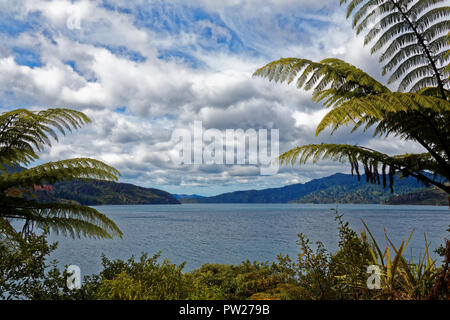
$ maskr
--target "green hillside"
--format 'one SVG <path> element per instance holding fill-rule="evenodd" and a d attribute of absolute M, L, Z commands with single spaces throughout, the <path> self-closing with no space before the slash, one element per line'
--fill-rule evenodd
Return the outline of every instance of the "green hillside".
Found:
<path fill-rule="evenodd" d="M 36 191 L 35 193 L 39 201 L 44 203 L 56 201 L 60 202 L 75 201 L 83 205 L 130 204 L 179 204 L 179 201 L 169 193 L 161 190 L 136 186 L 131 184 L 99 181 L 72 181 L 59 183 Z"/>
<path fill-rule="evenodd" d="M 420 205 L 450 205 L 450 200 L 447 194 L 443 191 L 439 189 L 435 188 L 430 188 L 432 189 L 423 190 L 416 192 L 397 196 L 387 201 L 386 204 L 397 205 L 397 204 Z"/>
<path fill-rule="evenodd" d="M 396 188 L 394 194 L 391 193 L 389 189 L 384 189 L 377 185 L 365 184 L 363 185 L 340 185 L 334 186 L 321 190 L 312 192 L 292 202 L 295 203 L 315 203 L 319 204 L 338 203 L 369 204 L 376 204 L 383 203 L 395 196 L 414 191 L 425 190 L 423 187 L 417 186 L 400 186 Z"/>

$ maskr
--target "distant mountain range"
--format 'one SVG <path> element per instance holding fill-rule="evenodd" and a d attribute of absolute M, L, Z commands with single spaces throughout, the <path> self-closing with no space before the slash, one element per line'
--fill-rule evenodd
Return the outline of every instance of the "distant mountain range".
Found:
<path fill-rule="evenodd" d="M 358 203 L 377 204 L 384 203 L 397 196 L 427 190 L 425 186 L 417 181 L 413 178 L 407 178 L 399 179 L 397 176 L 394 181 L 394 191 L 393 195 L 388 188 L 384 188 L 379 185 L 374 185 L 366 183 L 364 175 L 359 182 L 356 176 L 338 173 L 324 178 L 315 179 L 303 184 L 294 184 L 283 187 L 258 190 L 239 191 L 221 194 L 216 196 L 199 198 L 183 198 L 179 200 L 184 203 Z"/>
<path fill-rule="evenodd" d="M 62 182 L 52 185 L 35 187 L 35 194 L 39 202 L 55 202 L 78 203 L 85 205 L 127 204 L 169 204 L 192 203 L 315 203 L 320 204 L 333 203 L 388 204 L 437 205 L 449 205 L 448 195 L 436 188 L 427 188 L 413 178 L 406 178 L 400 179 L 396 177 L 394 181 L 394 191 L 393 195 L 389 189 L 381 186 L 366 183 L 364 175 L 359 182 L 355 176 L 339 173 L 326 177 L 312 180 L 303 184 L 295 184 L 282 187 L 259 190 L 252 190 L 231 192 L 209 197 L 197 195 L 177 194 L 172 194 L 158 189 L 142 187 L 124 183 L 97 181 L 83 181 L 79 180 L 67 182 Z M 19 167 L 7 168 L 9 174 L 23 170 Z"/>
<path fill-rule="evenodd" d="M 186 199 L 203 198 L 205 197 L 203 196 L 202 196 L 195 194 L 191 195 L 183 194 L 173 194 L 174 197 L 179 200 Z"/>

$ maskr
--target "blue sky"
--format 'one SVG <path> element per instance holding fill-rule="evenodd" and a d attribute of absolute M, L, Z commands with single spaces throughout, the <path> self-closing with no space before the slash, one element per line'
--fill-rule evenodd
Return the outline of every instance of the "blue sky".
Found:
<path fill-rule="evenodd" d="M 196 120 L 201 120 L 206 128 L 226 129 L 275 128 L 280 129 L 280 152 L 298 145 L 326 141 L 361 144 L 391 153 L 418 151 L 418 147 L 401 141 L 376 139 L 360 132 L 352 135 L 345 129 L 330 137 L 325 134 L 315 138 L 314 129 L 325 112 L 321 106 L 312 103 L 310 94 L 290 86 L 270 83 L 266 80 L 253 78 L 252 73 L 259 67 L 281 57 L 298 57 L 318 60 L 328 57 L 346 59 L 382 81 L 377 60 L 362 45 L 362 39 L 355 36 L 338 0 L 261 0 L 129 1 L 121 0 L 89 1 L 0 0 L 0 109 L 5 110 L 21 107 L 36 109 L 51 107 L 68 107 L 84 111 L 93 119 L 93 123 L 62 139 L 42 153 L 42 162 L 74 157 L 94 157 L 114 166 L 122 172 L 121 181 L 163 189 L 170 192 L 209 195 L 240 189 L 258 189 L 301 182 L 339 172 L 348 172 L 346 165 L 330 162 L 293 168 L 285 167 L 275 176 L 264 177 L 252 166 L 223 165 L 177 166 L 169 159 L 174 147 L 170 140 L 174 128 L 188 128 Z M 72 28 L 78 21 L 80 28 Z"/>

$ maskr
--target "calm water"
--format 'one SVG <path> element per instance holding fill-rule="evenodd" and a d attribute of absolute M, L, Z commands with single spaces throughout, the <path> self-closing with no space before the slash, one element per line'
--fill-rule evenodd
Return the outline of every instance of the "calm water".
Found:
<path fill-rule="evenodd" d="M 101 270 L 101 254 L 105 253 L 108 258 L 128 259 L 132 254 L 139 255 L 143 252 L 152 254 L 162 250 L 162 256 L 178 264 L 186 261 L 186 271 L 199 267 L 207 262 L 235 264 L 247 259 L 263 261 L 274 261 L 279 253 L 295 256 L 299 251 L 296 242 L 298 233 L 305 233 L 313 242 L 321 240 L 329 250 L 335 251 L 337 244 L 337 231 L 333 213 L 330 209 L 336 207 L 331 205 L 278 204 L 184 204 L 182 205 L 99 206 L 95 208 L 114 220 L 123 232 L 125 237 L 115 240 L 96 240 L 88 239 L 76 240 L 55 236 L 50 238 L 59 242 L 59 246 L 52 258 L 58 259 L 62 266 L 72 264 L 79 265 L 84 276 Z M 450 223 L 450 210 L 446 207 L 418 206 L 348 205 L 339 205 L 339 211 L 355 230 L 363 230 L 361 219 L 364 219 L 379 242 L 384 244 L 384 227 L 389 237 L 397 244 L 415 228 L 415 232 L 407 253 L 417 257 L 424 252 L 424 232 L 432 248 L 437 248 L 449 234 L 446 230 Z"/>

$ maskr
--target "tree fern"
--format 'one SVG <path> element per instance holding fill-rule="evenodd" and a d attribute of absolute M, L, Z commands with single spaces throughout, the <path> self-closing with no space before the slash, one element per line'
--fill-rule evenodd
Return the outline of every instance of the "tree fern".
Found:
<path fill-rule="evenodd" d="M 111 238 L 115 236 L 121 236 L 122 234 L 116 224 L 95 209 L 86 206 L 71 204 L 62 204 L 58 203 L 42 204 L 32 200 L 28 200 L 21 198 L 8 197 L 0 196 L 0 202 L 2 210 L 1 218 L 11 220 L 17 219 L 26 221 L 23 227 L 24 234 L 32 232 L 34 227 L 43 228 L 48 228 L 58 234 L 59 233 L 73 237 L 87 236 L 97 238 Z"/>
<path fill-rule="evenodd" d="M 390 92 L 388 88 L 377 81 L 366 73 L 352 65 L 338 59 L 326 59 L 317 63 L 306 59 L 288 58 L 284 58 L 270 63 L 256 71 L 253 76 L 267 77 L 270 81 L 291 83 L 296 80 L 297 87 L 307 90 L 313 89 L 313 100 L 319 102 L 324 101 L 324 105 L 328 107 L 337 106 L 343 102 L 355 97 L 362 97 L 370 94 L 374 94 Z"/>
<path fill-rule="evenodd" d="M 392 92 L 386 87 L 356 67 L 337 59 L 326 59 L 318 62 L 302 59 L 288 58 L 272 62 L 257 70 L 254 75 L 268 78 L 273 81 L 290 83 L 296 80 L 297 87 L 307 90 L 313 90 L 313 100 L 331 108 L 319 124 L 316 130 L 317 135 L 330 126 L 332 133 L 342 126 L 351 125 L 354 131 L 361 127 L 365 130 L 375 126 L 374 134 L 384 136 L 394 135 L 406 139 L 415 141 L 422 145 L 428 151 L 428 155 L 434 159 L 434 164 L 426 168 L 422 166 L 411 166 L 411 162 L 407 161 L 391 163 L 393 170 L 413 176 L 427 183 L 436 185 L 447 192 L 450 190 L 438 180 L 431 180 L 423 175 L 419 170 L 430 170 L 440 176 L 450 179 L 450 102 L 435 96 L 440 94 L 439 88 L 424 88 L 415 93 Z M 339 158 L 339 161 L 348 157 L 349 146 L 324 144 L 320 149 L 297 147 L 295 152 L 287 152 L 280 158 L 283 163 L 288 163 L 287 159 L 302 152 L 315 152 L 317 156 L 331 147 L 332 154 L 339 156 L 338 149 L 343 147 L 345 158 Z M 380 154 L 371 159 L 376 153 L 365 153 L 365 157 L 357 156 L 352 156 L 351 164 L 355 166 L 355 161 L 361 161 L 375 175 L 379 168 L 373 164 L 387 166 L 392 157 L 383 154 L 384 161 L 380 161 Z M 450 96 L 449 90 L 444 90 L 444 94 Z M 361 151 L 360 147 L 355 146 L 356 150 Z"/>
<path fill-rule="evenodd" d="M 41 151 L 45 144 L 51 146 L 51 138 L 58 140 L 58 132 L 64 135 L 68 131 L 79 128 L 83 125 L 90 122 L 89 118 L 82 113 L 74 110 L 66 109 L 51 109 L 35 112 L 24 109 L 11 110 L 0 115 L 0 166 L 7 165 L 11 166 L 13 165 L 28 164 L 32 161 L 38 158 L 37 152 Z"/>
<path fill-rule="evenodd" d="M 388 184 L 392 191 L 394 181 L 393 177 L 396 173 L 400 173 L 405 177 L 411 176 L 422 182 L 426 185 L 435 185 L 450 194 L 450 187 L 446 185 L 438 177 L 430 178 L 422 172 L 428 171 L 439 173 L 440 169 L 439 165 L 433 157 L 429 153 L 417 154 L 407 154 L 392 156 L 387 155 L 368 148 L 358 146 L 342 144 L 312 144 L 294 148 L 282 154 L 279 158 L 282 164 L 294 164 L 297 162 L 303 164 L 310 160 L 314 163 L 320 160 L 327 159 L 342 162 L 348 162 L 351 166 L 351 173 L 356 174 L 359 180 L 361 176 L 359 167 L 361 162 L 367 182 L 381 184 L 386 187 Z"/>
<path fill-rule="evenodd" d="M 75 237 L 80 235 L 101 238 L 109 238 L 123 235 L 115 223 L 93 208 L 79 205 L 54 203 L 42 204 L 33 199 L 34 186 L 78 179 L 116 180 L 119 173 L 116 169 L 97 160 L 86 158 L 71 159 L 47 163 L 9 174 L 6 167 L 27 165 L 39 158 L 38 153 L 46 145 L 51 145 L 51 138 L 58 140 L 58 133 L 64 134 L 91 121 L 86 115 L 78 111 L 67 109 L 51 109 L 35 112 L 24 109 L 18 109 L 0 114 L 0 168 L 2 173 L 0 177 L 0 218 L 4 221 L 15 219 L 25 220 L 23 231 L 29 233 L 33 226 L 40 227 L 48 227 L 53 230 Z"/>
<path fill-rule="evenodd" d="M 416 155 L 403 155 L 391 156 L 359 146 L 326 144 L 301 146 L 284 153 L 280 158 L 282 163 L 292 163 L 298 160 L 302 163 L 309 159 L 316 161 L 327 158 L 339 161 L 348 161 L 359 176 L 358 163 L 362 164 L 369 181 L 373 183 L 380 183 L 378 172 L 388 170 L 392 174 L 399 172 L 406 176 L 412 176 L 425 183 L 434 185 L 450 193 L 450 189 L 441 179 L 450 181 L 450 91 L 445 88 L 448 78 L 443 78 L 450 71 L 447 62 L 450 54 L 447 49 L 450 37 L 447 19 L 443 21 L 449 12 L 447 7 L 435 7 L 440 1 L 342 0 L 341 3 L 348 3 L 348 16 L 354 15 L 353 24 L 358 33 L 370 28 L 365 42 L 377 41 L 372 49 L 374 52 L 387 47 L 381 57 L 381 61 L 388 61 L 383 68 L 383 72 L 392 71 L 390 81 L 400 80 L 400 90 L 412 85 L 414 92 L 392 92 L 385 86 L 358 68 L 338 59 L 327 59 L 317 62 L 305 59 L 285 58 L 269 63 L 256 71 L 253 75 L 264 77 L 276 82 L 296 83 L 298 88 L 313 90 L 313 100 L 331 108 L 319 124 L 316 131 L 317 135 L 327 128 L 333 133 L 342 126 L 352 126 L 352 132 L 360 128 L 365 131 L 372 127 L 375 135 L 386 136 L 393 135 L 419 143 L 426 149 L 427 153 Z M 374 20 L 377 13 L 382 16 L 377 27 L 369 28 L 370 22 Z M 434 173 L 434 178 L 429 177 L 422 172 L 427 171 Z M 433 35 L 432 40 L 424 46 L 424 39 L 430 39 L 428 35 Z M 430 60 L 431 50 L 433 54 Z"/>
<path fill-rule="evenodd" d="M 54 162 L 51 162 L 18 172 L 11 174 L 5 174 L 0 177 L 0 189 L 6 190 L 7 188 L 14 187 L 18 187 L 29 188 L 35 185 L 48 184 L 52 184 L 61 181 L 69 181 L 75 179 L 82 179 L 117 180 L 116 174 L 119 174 L 117 170 L 97 160 L 85 158 L 75 158 L 77 159 L 72 159 Z"/>
<path fill-rule="evenodd" d="M 382 51 L 380 62 L 384 64 L 382 70 L 383 74 L 391 73 L 388 83 L 399 82 L 398 91 L 410 90 L 416 92 L 422 88 L 434 86 L 439 88 L 441 98 L 446 99 L 444 91 L 448 84 L 449 70 L 445 68 L 449 58 L 448 54 L 449 46 L 446 36 L 450 28 L 450 7 L 444 5 L 447 0 L 341 0 L 340 4 L 347 4 L 347 17 L 353 16 L 353 26 L 358 34 L 366 30 L 365 44 L 372 43 L 371 53 Z"/>

